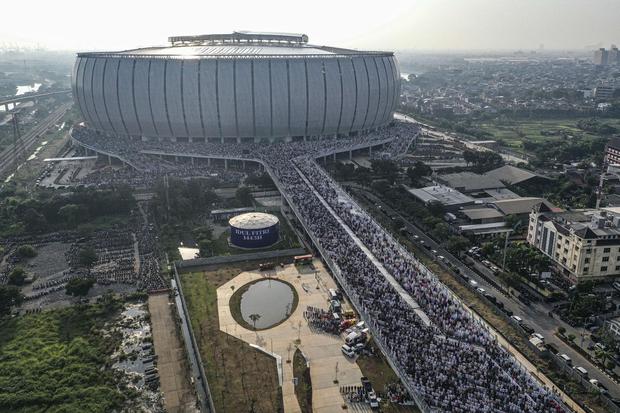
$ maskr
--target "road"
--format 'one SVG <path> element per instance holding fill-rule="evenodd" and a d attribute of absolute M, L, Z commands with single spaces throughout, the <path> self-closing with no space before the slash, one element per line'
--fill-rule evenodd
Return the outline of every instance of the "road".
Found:
<path fill-rule="evenodd" d="M 0 176 L 7 173 L 14 167 L 15 157 L 27 152 L 36 142 L 39 136 L 43 134 L 61 118 L 74 103 L 70 102 L 61 105 L 37 125 L 25 133 L 21 138 L 21 145 L 17 148 L 11 146 L 0 153 Z"/>
<path fill-rule="evenodd" d="M 549 317 L 550 306 L 540 303 L 533 303 L 526 305 L 512 297 L 505 295 L 489 282 L 436 242 L 423 231 L 405 217 L 389 206 L 369 191 L 356 188 L 357 192 L 362 192 L 367 199 L 382 209 L 400 217 L 408 231 L 412 234 L 417 236 L 433 250 L 437 251 L 437 256 L 444 256 L 456 268 L 463 274 L 476 281 L 480 287 L 493 296 L 498 302 L 502 302 L 505 308 L 522 318 L 525 323 L 544 336 L 546 343 L 552 343 L 559 349 L 559 353 L 567 354 L 572 360 L 574 366 L 583 366 L 589 373 L 590 378 L 596 379 L 609 389 L 610 395 L 615 398 L 620 398 L 620 386 L 614 382 L 611 378 L 579 353 L 566 344 L 554 334 L 558 327 L 563 326 L 568 332 L 580 337 L 579 331 L 560 320 Z M 474 267 L 487 278 L 492 280 L 496 279 L 492 271 L 479 262 L 475 262 Z M 437 259 L 439 264 L 447 270 L 450 268 Z M 436 257 L 428 250 L 429 257 L 436 259 Z"/>

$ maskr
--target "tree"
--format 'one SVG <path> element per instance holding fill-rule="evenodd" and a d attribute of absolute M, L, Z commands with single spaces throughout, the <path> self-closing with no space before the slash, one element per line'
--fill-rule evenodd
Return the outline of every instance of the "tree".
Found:
<path fill-rule="evenodd" d="M 86 296 L 91 288 L 94 284 L 94 280 L 91 278 L 75 278 L 71 280 L 66 284 L 66 294 L 77 297 L 78 296 Z"/>
<path fill-rule="evenodd" d="M 603 365 L 605 365 L 607 361 L 611 359 L 613 355 L 612 351 L 611 351 L 607 349 L 603 350 L 604 349 L 597 349 L 595 353 L 596 358 L 600 360 Z"/>
<path fill-rule="evenodd" d="M 446 239 L 449 235 L 449 225 L 444 222 L 438 222 L 432 230 L 433 235 L 439 240 L 442 241 Z"/>
<path fill-rule="evenodd" d="M 83 222 L 86 218 L 88 214 L 86 208 L 82 205 L 71 204 L 67 204 L 58 210 L 58 214 L 66 223 L 70 227 L 75 227 L 78 223 Z"/>
<path fill-rule="evenodd" d="M 427 205 L 428 212 L 432 215 L 436 217 L 440 217 L 444 215 L 445 211 L 444 207 L 440 202 L 436 201 L 430 201 Z"/>
<path fill-rule="evenodd" d="M 416 161 L 414 166 L 407 168 L 406 173 L 410 179 L 412 185 L 417 185 L 420 178 L 431 175 L 432 173 L 432 168 L 420 161 Z"/>
<path fill-rule="evenodd" d="M 450 236 L 447 241 L 446 247 L 450 252 L 454 253 L 458 253 L 468 249 L 471 243 L 468 239 L 462 236 Z"/>
<path fill-rule="evenodd" d="M 385 177 L 388 181 L 390 185 L 394 183 L 398 175 L 399 168 L 394 161 L 388 160 L 372 160 L 371 163 L 371 167 L 374 174 Z"/>
<path fill-rule="evenodd" d="M 36 256 L 37 254 L 36 250 L 30 245 L 26 244 L 18 247 L 16 251 L 18 256 L 22 259 L 27 258 L 32 258 Z"/>
<path fill-rule="evenodd" d="M 48 224 L 47 220 L 44 215 L 32 208 L 29 208 L 24 211 L 23 216 L 23 221 L 25 225 L 27 230 L 31 232 L 42 232 L 47 228 Z"/>
<path fill-rule="evenodd" d="M 561 327 L 558 328 L 558 330 L 559 334 L 564 335 L 566 332 L 566 328 L 561 326 Z"/>
<path fill-rule="evenodd" d="M 370 169 L 365 167 L 358 167 L 355 172 L 355 180 L 360 184 L 364 186 L 369 186 L 372 182 L 372 173 Z"/>
<path fill-rule="evenodd" d="M 19 286 L 23 285 L 26 278 L 26 274 L 25 270 L 21 267 L 16 267 L 10 272 L 9 277 L 9 284 L 17 286 Z"/>
<path fill-rule="evenodd" d="M 245 186 L 237 189 L 235 196 L 240 205 L 245 206 L 251 206 L 253 203 L 253 199 L 250 188 Z"/>
<path fill-rule="evenodd" d="M 18 287 L 10 285 L 4 285 L 0 287 L 0 315 L 6 315 L 10 313 L 11 307 L 15 306 L 19 306 L 23 301 L 24 297 L 20 292 Z"/>
<path fill-rule="evenodd" d="M 86 247 L 81 249 L 78 256 L 78 261 L 80 265 L 89 269 L 89 271 L 97 261 L 98 257 L 95 250 L 91 247 Z"/>
<path fill-rule="evenodd" d="M 254 313 L 256 314 L 250 314 L 249 318 L 250 318 L 253 323 L 254 330 L 256 330 L 256 325 L 257 321 L 262 317 L 260 316 L 262 315 Z"/>

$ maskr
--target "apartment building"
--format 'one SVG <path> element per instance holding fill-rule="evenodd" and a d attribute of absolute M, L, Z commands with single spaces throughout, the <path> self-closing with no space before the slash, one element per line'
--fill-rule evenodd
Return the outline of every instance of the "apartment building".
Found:
<path fill-rule="evenodd" d="M 605 208 L 597 210 L 553 212 L 546 204 L 542 203 L 533 208 L 529 218 L 527 241 L 532 245 L 551 258 L 560 272 L 572 282 L 576 283 L 588 280 L 605 280 L 620 276 L 620 208 Z"/>

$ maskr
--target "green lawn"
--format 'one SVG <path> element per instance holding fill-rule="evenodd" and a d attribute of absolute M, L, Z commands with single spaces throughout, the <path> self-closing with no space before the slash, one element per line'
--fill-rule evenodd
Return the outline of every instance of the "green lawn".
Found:
<path fill-rule="evenodd" d="M 492 135 L 493 139 L 502 140 L 506 146 L 519 151 L 523 150 L 522 145 L 524 141 L 538 142 L 545 141 L 559 141 L 563 140 L 562 133 L 581 136 L 587 139 L 594 139 L 601 138 L 601 136 L 587 132 L 577 128 L 576 124 L 579 119 L 562 119 L 528 120 L 509 120 L 503 121 L 497 120 L 478 123 L 473 126 Z M 601 119 L 601 123 L 620 128 L 620 119 Z M 544 132 L 553 133 L 545 136 Z"/>
<path fill-rule="evenodd" d="M 0 412 L 102 412 L 119 411 L 131 394 L 127 389 L 119 388 L 118 373 L 109 367 L 109 357 L 118 344 L 118 337 L 114 335 L 102 335 L 101 328 L 104 322 L 117 314 L 118 306 L 113 305 L 107 309 L 99 305 L 74 307 L 17 317 L 0 323 Z"/>

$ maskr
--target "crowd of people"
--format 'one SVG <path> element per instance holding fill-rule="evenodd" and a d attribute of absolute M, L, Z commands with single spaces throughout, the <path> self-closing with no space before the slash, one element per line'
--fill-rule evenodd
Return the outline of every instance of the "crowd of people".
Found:
<path fill-rule="evenodd" d="M 396 366 L 400 377 L 419 402 L 434 410 L 456 412 L 559 412 L 565 409 L 556 396 L 544 387 L 501 346 L 483 323 L 476 319 L 446 287 L 366 213 L 314 162 L 315 158 L 359 147 L 391 143 L 376 155 L 393 157 L 408 147 L 418 131 L 415 126 L 405 123 L 397 123 L 392 127 L 354 138 L 324 140 L 264 145 L 253 144 L 235 145 L 132 141 L 127 147 L 123 141 L 103 140 L 90 136 L 78 138 L 85 144 L 104 146 L 103 150 L 123 156 L 143 156 L 150 151 L 197 156 L 226 157 L 262 161 L 315 242 L 321 247 L 324 258 L 331 264 L 349 297 L 375 333 L 375 338 Z M 398 290 L 385 273 L 403 287 Z M 308 319 L 321 319 L 311 312 Z"/>
<path fill-rule="evenodd" d="M 340 321 L 335 319 L 332 312 L 316 307 L 308 306 L 303 315 L 307 321 L 310 329 L 313 331 L 323 332 L 336 335 L 339 334 L 340 328 Z"/>
<path fill-rule="evenodd" d="M 208 178 L 213 180 L 219 184 L 237 184 L 242 181 L 245 176 L 244 172 L 203 165 L 181 164 L 163 171 L 158 169 L 157 171 L 139 171 L 131 167 L 124 167 L 120 168 L 116 167 L 108 166 L 94 170 L 77 181 L 78 184 L 100 188 L 111 188 L 120 185 L 128 185 L 135 189 L 152 188 L 163 175 L 184 179 L 189 178 Z"/>
<path fill-rule="evenodd" d="M 129 228 L 100 230 L 86 237 L 72 231 L 60 231 L 37 235 L 30 235 L 0 239 L 0 245 L 7 251 L 0 275 L 0 285 L 8 283 L 10 273 L 17 265 L 24 265 L 23 259 L 18 256 L 17 250 L 20 245 L 30 245 L 35 249 L 54 243 L 70 244 L 63 257 L 68 268 L 58 273 L 36 278 L 33 282 L 31 291 L 25 295 L 26 301 L 36 300 L 65 289 L 67 282 L 75 278 L 93 278 L 100 285 L 122 284 L 142 291 L 159 290 L 168 288 L 168 281 L 161 275 L 159 259 L 162 255 L 157 243 L 154 228 L 143 219 L 140 223 L 132 224 Z M 87 248 L 92 248 L 97 259 L 86 269 L 79 254 Z"/>

